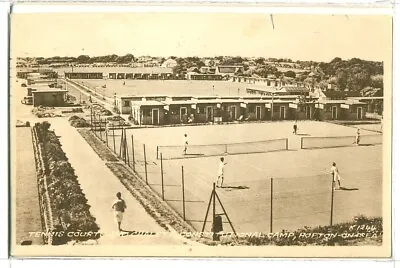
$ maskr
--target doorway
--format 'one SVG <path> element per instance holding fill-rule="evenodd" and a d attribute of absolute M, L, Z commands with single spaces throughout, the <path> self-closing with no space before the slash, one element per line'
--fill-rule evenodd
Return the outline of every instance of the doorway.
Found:
<path fill-rule="evenodd" d="M 209 123 L 211 121 L 212 123 L 213 119 L 213 107 L 211 106 L 207 106 L 206 109 L 206 119 Z"/>
<path fill-rule="evenodd" d="M 261 120 L 261 106 L 256 106 L 256 120 Z"/>
<path fill-rule="evenodd" d="M 280 109 L 280 119 L 285 119 L 286 115 L 286 110 L 284 106 L 281 106 Z"/>
<path fill-rule="evenodd" d="M 159 125 L 159 109 L 152 109 L 152 124 L 155 125 Z"/>
<path fill-rule="evenodd" d="M 332 119 L 336 120 L 337 118 L 337 108 L 338 107 L 334 106 L 332 108 Z"/>
<path fill-rule="evenodd" d="M 357 107 L 357 119 L 359 120 L 363 119 L 362 116 L 363 116 L 362 111 L 362 107 Z"/>

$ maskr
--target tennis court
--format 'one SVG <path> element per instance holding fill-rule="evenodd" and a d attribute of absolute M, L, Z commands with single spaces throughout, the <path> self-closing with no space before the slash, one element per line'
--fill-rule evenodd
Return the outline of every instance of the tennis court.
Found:
<path fill-rule="evenodd" d="M 368 216 L 382 216 L 382 147 L 375 132 L 361 130 L 361 139 L 375 141 L 364 146 L 357 146 L 345 143 L 333 148 L 301 149 L 301 140 L 309 137 L 356 136 L 354 128 L 322 122 L 300 121 L 298 135 L 292 134 L 293 122 L 248 123 L 244 124 L 224 125 L 189 126 L 162 128 L 132 129 L 126 131 L 129 163 L 143 179 L 147 179 L 149 185 L 157 192 L 179 213 L 198 230 L 201 231 L 213 184 L 216 180 L 219 157 L 224 156 L 227 163 L 225 174 L 224 188 L 217 188 L 217 192 L 231 221 L 237 232 L 268 232 L 271 228 L 271 215 L 273 231 L 292 230 L 306 226 L 329 225 L 330 220 L 331 190 L 331 177 L 329 170 L 333 160 L 337 163 L 342 180 L 342 189 L 334 193 L 333 223 L 347 221 L 360 214 Z M 248 142 L 240 147 L 237 154 L 220 154 L 207 151 L 199 157 L 190 157 L 191 145 L 207 144 L 211 148 L 210 144 L 227 144 Z M 287 149 L 269 151 L 270 147 L 264 141 L 261 152 L 254 153 L 245 153 L 247 149 L 252 152 L 255 147 L 249 142 L 270 140 L 287 139 Z M 170 146 L 177 145 L 174 155 L 182 154 L 180 159 L 163 160 L 161 171 L 160 151 L 157 153 L 157 146 Z M 188 157 L 183 156 L 183 136 L 186 132 L 189 142 Z M 121 137 L 121 131 L 115 131 L 116 150 L 118 154 Z M 226 216 L 222 215 L 225 231 L 230 231 Z M 211 213 L 206 226 L 208 232 L 211 227 Z M 222 213 L 222 208 L 216 203 L 216 214 Z M 111 148 L 112 139 L 109 135 L 108 140 Z M 144 159 L 144 149 L 146 153 L 146 166 Z M 273 180 L 273 188 L 271 192 L 271 177 Z M 271 194 L 272 192 L 272 216 L 271 214 Z M 322 144 L 325 139 L 318 139 Z M 184 191 L 181 189 L 184 181 Z M 132 137 L 134 146 L 132 151 Z"/>

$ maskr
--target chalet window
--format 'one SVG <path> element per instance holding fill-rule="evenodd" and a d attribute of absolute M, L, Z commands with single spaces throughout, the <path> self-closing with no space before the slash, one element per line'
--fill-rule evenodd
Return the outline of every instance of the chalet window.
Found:
<path fill-rule="evenodd" d="M 305 112 L 305 107 L 304 106 L 300 106 L 300 112 Z"/>
<path fill-rule="evenodd" d="M 130 105 L 130 101 L 125 100 L 123 103 L 124 108 L 125 107 L 129 107 Z"/>
<path fill-rule="evenodd" d="M 249 109 L 250 114 L 251 113 L 255 113 L 255 106 L 250 106 Z"/>

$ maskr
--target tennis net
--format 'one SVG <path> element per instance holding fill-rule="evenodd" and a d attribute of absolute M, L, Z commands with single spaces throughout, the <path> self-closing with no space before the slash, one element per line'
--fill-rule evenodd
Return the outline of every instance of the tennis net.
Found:
<path fill-rule="evenodd" d="M 329 137 L 301 137 L 301 149 L 323 148 L 342 147 L 353 146 L 356 142 L 356 136 L 333 136 Z M 359 145 L 363 146 L 372 145 L 382 144 L 383 137 L 379 134 L 375 135 L 362 135 L 360 138 Z"/>
<path fill-rule="evenodd" d="M 283 138 L 281 139 L 268 140 L 260 141 L 244 142 L 238 143 L 216 144 L 198 145 L 187 145 L 186 155 L 184 152 L 185 146 L 157 146 L 157 158 L 159 159 L 162 153 L 163 159 L 178 159 L 194 157 L 217 156 L 227 154 L 242 154 L 261 153 L 275 151 L 288 150 L 288 138 Z"/>

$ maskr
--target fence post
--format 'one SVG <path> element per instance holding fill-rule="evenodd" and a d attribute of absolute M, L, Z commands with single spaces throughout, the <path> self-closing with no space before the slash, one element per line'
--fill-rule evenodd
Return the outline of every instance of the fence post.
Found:
<path fill-rule="evenodd" d="M 215 208 L 215 188 L 216 184 L 214 181 L 213 186 L 213 192 L 212 196 L 213 198 L 212 200 L 213 204 L 212 211 L 213 215 L 212 222 L 212 227 L 211 232 L 212 230 L 213 241 L 215 241 L 217 239 L 216 234 L 214 228 L 215 230 L 215 215 L 216 217 Z"/>
<path fill-rule="evenodd" d="M 303 149 L 303 137 L 301 137 L 301 149 Z"/>
<path fill-rule="evenodd" d="M 105 119 L 105 129 L 106 143 L 106 144 L 109 149 L 108 136 L 108 129 L 106 127 L 107 123 Z"/>
<path fill-rule="evenodd" d="M 162 200 L 164 200 L 164 178 L 163 173 L 164 175 L 163 168 L 163 163 L 162 152 L 160 156 L 161 168 L 161 186 L 162 196 Z"/>
<path fill-rule="evenodd" d="M 125 130 L 125 139 L 124 141 L 125 145 L 125 149 L 127 161 L 129 168 L 130 166 L 130 161 L 129 152 L 129 148 L 128 143 L 126 137 L 127 136 L 126 133 L 126 128 Z"/>
<path fill-rule="evenodd" d="M 135 172 L 135 159 L 134 148 L 133 135 L 131 135 L 132 150 L 132 155 L 133 169 Z"/>
<path fill-rule="evenodd" d="M 159 146 L 157 146 L 156 149 L 157 154 L 156 159 L 160 159 L 158 158 L 159 152 Z"/>
<path fill-rule="evenodd" d="M 148 181 L 147 166 L 147 162 L 146 153 L 146 149 L 145 144 L 143 144 L 144 156 L 145 173 L 146 184 L 148 185 Z"/>
<path fill-rule="evenodd" d="M 98 120 L 99 124 L 99 130 L 100 138 L 102 141 L 102 127 L 100 115 L 99 113 L 99 122 Z"/>
<path fill-rule="evenodd" d="M 286 138 L 286 150 L 288 150 L 288 138 Z"/>
<path fill-rule="evenodd" d="M 122 156 L 122 148 L 123 144 L 124 134 L 123 127 L 121 130 L 121 136 L 119 150 L 120 148 L 119 153 L 119 158 L 122 158 L 123 154 Z"/>
<path fill-rule="evenodd" d="M 271 178 L 270 181 L 270 192 L 271 190 L 270 195 L 270 233 L 272 233 L 273 229 L 273 178 Z"/>
<path fill-rule="evenodd" d="M 186 221 L 185 210 L 185 196 L 184 179 L 184 169 L 182 165 L 181 169 L 182 175 L 182 199 L 183 217 L 184 221 Z M 215 201 L 214 202 L 214 208 L 215 206 Z M 215 198 L 213 199 L 215 200 Z"/>
<path fill-rule="evenodd" d="M 115 135 L 114 126 L 112 130 L 113 141 L 113 145 L 114 153 L 116 153 L 116 148 L 115 139 Z"/>
<path fill-rule="evenodd" d="M 333 205 L 334 201 L 334 190 L 335 182 L 334 178 L 335 174 L 333 172 L 332 175 L 332 179 L 331 196 L 331 205 L 330 222 L 330 226 L 334 225 L 333 224 L 333 213 L 334 203 Z"/>

